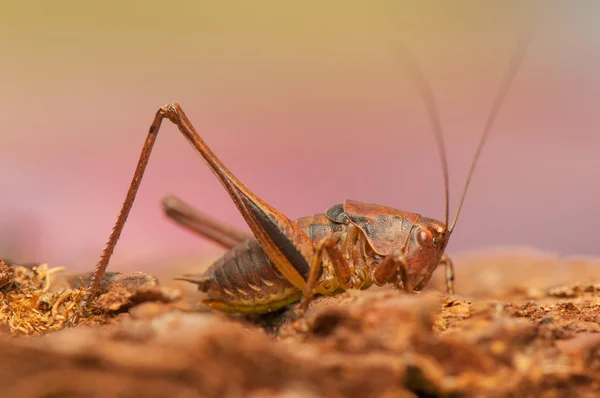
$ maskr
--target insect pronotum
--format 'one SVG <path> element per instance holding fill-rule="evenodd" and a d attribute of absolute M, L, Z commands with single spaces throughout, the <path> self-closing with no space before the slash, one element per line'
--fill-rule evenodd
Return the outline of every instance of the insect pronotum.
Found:
<path fill-rule="evenodd" d="M 409 71 L 417 84 L 431 121 L 441 161 L 445 187 L 445 222 L 389 207 L 348 200 L 331 207 L 322 213 L 292 221 L 252 192 L 222 163 L 196 131 L 180 106 L 174 103 L 161 107 L 157 112 L 151 125 L 122 208 L 81 305 L 83 311 L 95 297 L 104 273 L 132 206 L 163 119 L 172 121 L 223 185 L 253 233 L 251 234 L 220 222 L 190 207 L 175 197 L 166 197 L 163 202 L 166 213 L 182 225 L 218 243 L 230 250 L 202 274 L 179 278 L 194 283 L 208 296 L 202 303 L 217 310 L 240 313 L 267 313 L 302 299 L 300 312 L 305 310 L 313 293 L 326 295 L 349 289 L 364 289 L 373 284 L 380 285 L 391 284 L 408 292 L 423 290 L 439 264 L 445 265 L 447 292 L 454 293 L 454 274 L 452 262 L 443 254 L 456 224 L 476 165 L 491 128 L 523 58 L 529 37 L 524 33 L 511 63 L 501 83 L 490 111 L 467 177 L 454 219 L 449 228 L 449 177 L 442 130 L 434 97 L 430 88 L 414 61 L 404 52 Z M 79 319 L 79 312 L 72 321 Z"/>

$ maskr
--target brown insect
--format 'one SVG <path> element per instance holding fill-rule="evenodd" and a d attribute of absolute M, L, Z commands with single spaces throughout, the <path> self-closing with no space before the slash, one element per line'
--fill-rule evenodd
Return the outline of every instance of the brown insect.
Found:
<path fill-rule="evenodd" d="M 414 62 L 407 57 L 409 69 L 418 84 L 432 122 L 443 169 L 445 188 L 445 222 L 388 207 L 349 200 L 331 207 L 323 213 L 292 221 L 245 187 L 211 150 L 196 131 L 180 106 L 174 102 L 158 110 L 151 125 L 125 201 L 82 304 L 83 309 L 93 300 L 133 203 L 162 121 L 166 118 L 173 122 L 224 186 L 254 235 L 225 224 L 190 207 L 175 197 L 169 197 L 162 201 L 167 214 L 182 225 L 230 250 L 201 275 L 179 278 L 196 284 L 208 296 L 202 303 L 217 310 L 240 313 L 267 313 L 302 299 L 301 311 L 305 310 L 313 293 L 328 295 L 348 289 L 364 289 L 372 285 L 392 284 L 408 292 L 423 290 L 439 264 L 445 265 L 448 294 L 454 292 L 454 276 L 452 262 L 443 254 L 456 224 L 476 164 L 491 127 L 519 66 L 526 47 L 526 40 L 522 40 L 496 96 L 471 166 L 454 220 L 449 228 L 449 193 L 448 172 L 443 138 L 435 102 L 431 90 Z"/>

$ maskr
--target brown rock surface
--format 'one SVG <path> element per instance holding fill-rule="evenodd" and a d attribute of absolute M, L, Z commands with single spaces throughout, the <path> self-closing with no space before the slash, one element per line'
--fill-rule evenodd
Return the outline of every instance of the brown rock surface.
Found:
<path fill-rule="evenodd" d="M 175 283 L 162 287 L 155 278 L 141 273 L 108 275 L 91 314 L 77 328 L 64 328 L 65 322 L 76 310 L 82 292 L 77 278 L 60 277 L 60 271 L 46 266 L 1 268 L 0 275 L 9 275 L 0 291 L 1 304 L 0 317 L 5 333 L 0 338 L 0 378 L 5 396 L 40 397 L 134 396 L 155 397 L 325 397 L 350 396 L 415 397 L 419 396 L 538 397 L 600 396 L 600 262 L 589 259 L 565 259 L 530 251 L 508 254 L 500 252 L 457 258 L 457 296 L 447 297 L 436 288 L 444 286 L 438 274 L 425 293 L 409 295 L 390 289 L 374 289 L 315 299 L 303 320 L 296 319 L 293 307 L 276 314 L 251 318 L 197 310 L 196 303 L 200 295 L 181 295 Z"/>

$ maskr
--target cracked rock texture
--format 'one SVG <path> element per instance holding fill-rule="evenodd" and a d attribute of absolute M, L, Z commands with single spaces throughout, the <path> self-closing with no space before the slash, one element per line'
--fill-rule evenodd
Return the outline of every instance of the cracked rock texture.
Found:
<path fill-rule="evenodd" d="M 529 251 L 507 253 L 498 251 L 457 258 L 457 295 L 450 297 L 443 294 L 443 272 L 438 272 L 426 291 L 412 295 L 386 288 L 352 291 L 338 296 L 315 298 L 303 319 L 296 319 L 294 307 L 263 317 L 231 316 L 206 310 L 196 304 L 202 296 L 186 285 L 170 281 L 171 274 L 156 278 L 142 273 L 122 274 L 110 273 L 104 280 L 101 293 L 91 313 L 76 328 L 65 328 L 66 321 L 78 310 L 82 279 L 45 265 L 25 267 L 0 263 L 0 353 L 0 378 L 5 396 L 26 397 L 136 397 L 483 397 L 553 397 L 600 396 L 600 261 L 589 259 L 560 259 L 551 255 Z"/>

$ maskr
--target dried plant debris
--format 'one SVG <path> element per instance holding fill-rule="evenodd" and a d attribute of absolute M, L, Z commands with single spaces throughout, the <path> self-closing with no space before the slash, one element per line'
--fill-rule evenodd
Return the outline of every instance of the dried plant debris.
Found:
<path fill-rule="evenodd" d="M 5 286 L 13 282 L 14 278 L 14 269 L 7 264 L 1 259 L 0 260 L 0 289 L 1 289 Z"/>
<path fill-rule="evenodd" d="M 499 296 L 448 296 L 435 290 L 409 295 L 390 289 L 353 291 L 332 297 L 316 297 L 303 318 L 296 317 L 297 304 L 267 316 L 235 316 L 214 312 L 180 311 L 190 307 L 176 290 L 160 286 L 155 278 L 141 273 L 107 275 L 87 325 L 96 327 L 71 328 L 26 339 L 0 336 L 0 381 L 7 396 L 130 396 L 157 397 L 167 396 L 190 397 L 557 397 L 600 396 L 600 291 L 595 283 L 521 287 L 507 284 Z M 13 280 L 0 290 L 4 303 L 8 294 L 29 296 L 30 314 L 21 313 L 21 318 L 52 319 L 52 306 L 59 316 L 74 311 L 80 278 L 60 278 L 63 273 L 44 265 L 31 268 L 15 267 Z M 53 331 L 62 323 L 39 323 L 33 332 L 22 322 L 17 324 L 27 331 L 12 334 L 40 334 L 40 324 Z M 3 306 L 2 319 L 8 326 L 7 314 Z M 535 300 L 526 295 L 534 290 Z M 36 297 L 49 297 L 44 303 Z"/>
<path fill-rule="evenodd" d="M 33 335 L 52 330 L 62 329 L 66 320 L 72 315 L 76 305 L 83 295 L 83 291 L 79 289 L 65 289 L 61 291 L 50 291 L 53 275 L 65 270 L 61 268 L 49 269 L 47 265 L 43 264 L 33 267 L 11 266 L 13 273 L 12 281 L 0 291 L 0 321 L 11 334 Z"/>
<path fill-rule="evenodd" d="M 0 266 L 0 276 L 6 280 L 0 292 L 0 322 L 11 335 L 35 335 L 50 331 L 63 329 L 68 321 L 79 309 L 79 304 L 85 292 L 82 284 L 76 284 L 80 287 L 73 287 L 73 278 L 68 278 L 62 273 L 66 270 L 60 267 L 50 268 L 45 264 L 29 266 L 6 265 L 3 262 Z M 110 273 L 103 281 L 100 294 L 93 307 L 91 313 L 84 317 L 81 324 L 102 325 L 114 323 L 117 314 L 138 303 L 149 301 L 171 302 L 179 299 L 179 291 L 161 287 L 155 278 L 141 273 L 125 274 Z"/>

